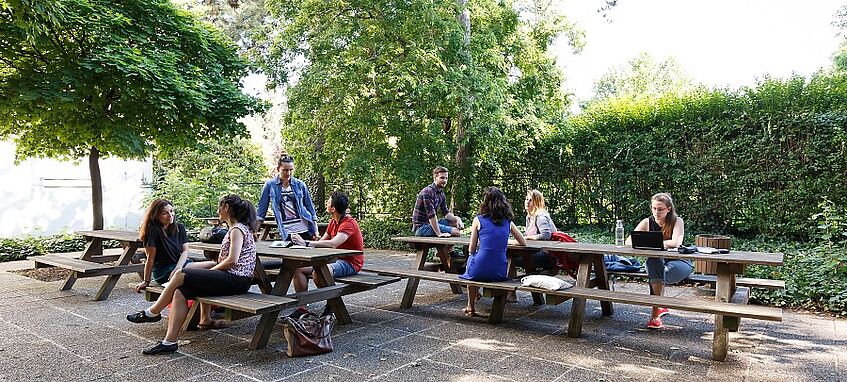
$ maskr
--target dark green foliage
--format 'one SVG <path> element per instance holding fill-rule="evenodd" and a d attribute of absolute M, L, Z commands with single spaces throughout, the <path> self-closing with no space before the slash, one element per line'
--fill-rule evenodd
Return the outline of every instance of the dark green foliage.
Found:
<path fill-rule="evenodd" d="M 178 152 L 166 152 L 158 154 L 154 162 L 154 176 L 153 193 L 146 199 L 145 208 L 153 198 L 165 198 L 173 203 L 179 220 L 188 228 L 199 228 L 206 224 L 191 217 L 216 217 L 217 204 L 220 197 L 232 193 L 257 204 L 268 171 L 263 161 L 260 149 L 247 140 L 237 140 L 203 141 L 199 147 Z"/>
<path fill-rule="evenodd" d="M 764 234 L 806 239 L 813 231 L 808 218 L 818 211 L 818 204 L 824 195 L 839 206 L 847 202 L 847 133 L 847 76 L 819 74 L 808 80 L 797 77 L 786 80 L 765 79 L 755 87 L 732 91 L 725 90 L 699 91 L 683 96 L 669 95 L 656 99 L 612 99 L 594 104 L 536 147 L 533 157 L 537 165 L 530 168 L 530 173 L 544 189 L 554 190 L 550 196 L 553 215 L 566 224 L 598 224 L 609 227 L 619 217 L 630 228 L 648 214 L 649 198 L 653 193 L 664 191 L 673 194 L 677 208 L 690 227 L 706 231 L 739 234 Z"/>
<path fill-rule="evenodd" d="M 13 238 L 0 238 L 0 262 L 19 260 L 25 259 L 26 257 L 54 253 L 75 252 L 84 250 L 86 242 L 82 236 L 75 235 L 71 233 L 64 233 L 60 234 L 47 236 L 24 236 Z M 116 241 L 104 241 L 104 248 L 116 248 L 120 247 L 120 243 Z"/>
<path fill-rule="evenodd" d="M 359 221 L 366 248 L 405 250 L 409 250 L 409 244 L 389 240 L 393 237 L 400 236 L 406 236 L 411 234 L 411 224 L 410 220 L 387 219 L 372 218 Z"/>

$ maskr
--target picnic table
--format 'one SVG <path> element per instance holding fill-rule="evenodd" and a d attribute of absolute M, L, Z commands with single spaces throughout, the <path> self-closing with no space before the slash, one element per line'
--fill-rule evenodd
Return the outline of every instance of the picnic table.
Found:
<path fill-rule="evenodd" d="M 339 323 L 344 324 L 352 322 L 341 296 L 363 290 L 352 284 L 336 285 L 328 264 L 335 261 L 340 256 L 360 254 L 362 252 L 353 250 L 311 247 L 298 249 L 270 247 L 268 242 L 256 242 L 257 260 L 254 274 L 260 289 L 265 295 L 278 296 L 286 298 L 279 303 L 287 307 L 322 301 L 326 301 L 331 310 L 335 313 Z M 279 315 L 280 309 L 263 312 L 249 348 L 254 349 L 265 347 Z M 316 271 L 314 282 L 316 289 L 298 293 L 288 294 L 296 268 L 312 266 Z M 261 257 L 282 259 L 282 267 L 274 280 L 269 276 L 262 265 Z M 219 253 L 221 245 L 206 243 L 189 243 L 189 249 Z M 232 303 L 230 308 L 239 309 L 244 307 Z M 247 298 L 252 300 L 261 299 L 260 295 Z M 203 253 L 209 257 L 212 253 Z"/>
<path fill-rule="evenodd" d="M 278 235 L 277 226 L 277 222 L 272 216 L 262 222 L 259 229 L 259 240 L 268 240 L 274 235 Z M 318 236 L 322 236 L 325 232 L 328 226 L 328 223 L 319 222 L 316 223 L 318 230 Z M 305 238 L 303 239 L 309 240 L 309 238 Z"/>
<path fill-rule="evenodd" d="M 143 264 L 137 263 L 130 265 L 136 252 L 142 245 L 137 231 L 101 230 L 92 231 L 76 231 L 75 233 L 84 237 L 87 242 L 85 249 L 79 258 L 71 258 L 59 255 L 51 255 L 39 256 L 34 259 L 36 268 L 48 266 L 53 266 L 71 270 L 70 274 L 60 289 L 64 291 L 72 288 L 77 279 L 86 277 L 107 276 L 95 297 L 97 301 L 106 300 L 123 273 L 134 273 L 143 271 Z M 104 254 L 103 245 L 103 240 L 116 240 L 120 243 L 123 250 L 117 255 Z M 108 262 L 114 262 L 114 265 L 104 264 Z"/>
<path fill-rule="evenodd" d="M 561 291 L 547 291 L 537 288 L 523 287 L 514 282 L 513 289 L 548 295 L 548 303 L 560 303 L 568 299 L 573 299 L 567 336 L 580 337 L 588 299 L 600 300 L 603 316 L 612 315 L 614 302 L 648 306 L 664 306 L 669 308 L 715 314 L 715 328 L 713 346 L 713 360 L 725 360 L 728 346 L 728 331 L 737 331 L 742 317 L 776 321 L 782 321 L 781 309 L 748 305 L 750 288 L 737 286 L 737 274 L 742 273 L 744 266 L 754 264 L 770 266 L 779 266 L 783 264 L 783 253 L 732 251 L 727 254 L 683 254 L 674 251 L 644 250 L 600 244 L 558 242 L 554 241 L 527 241 L 527 246 L 520 246 L 510 241 L 507 249 L 510 275 L 514 275 L 515 257 L 529 254 L 542 250 L 565 252 L 579 257 L 579 267 L 574 288 Z M 705 260 L 717 263 L 715 302 L 685 300 L 678 298 L 637 293 L 610 291 L 609 280 L 603 259 L 605 254 L 673 259 Z M 427 276 L 423 273 L 429 248 L 436 248 L 440 254 L 447 253 L 454 245 L 468 247 L 470 238 L 456 237 L 413 237 L 396 237 L 392 240 L 409 243 L 416 250 L 416 258 L 411 271 L 404 272 L 409 278 L 401 307 L 410 307 L 414 298 L 420 278 L 442 281 L 457 285 L 463 283 L 462 279 Z M 495 299 L 490 316 L 499 318 L 488 321 L 496 323 L 502 315 L 502 303 Z M 382 272 L 377 273 L 403 276 L 403 271 L 390 270 Z M 491 283 L 490 287 L 496 289 L 507 289 L 502 283 Z"/>

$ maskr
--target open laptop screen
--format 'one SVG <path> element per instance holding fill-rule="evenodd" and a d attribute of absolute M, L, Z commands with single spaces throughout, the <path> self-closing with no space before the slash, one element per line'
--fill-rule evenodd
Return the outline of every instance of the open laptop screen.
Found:
<path fill-rule="evenodd" d="M 663 237 L 662 232 L 658 231 L 632 231 L 631 236 L 632 248 L 637 249 L 641 249 L 664 250 Z"/>

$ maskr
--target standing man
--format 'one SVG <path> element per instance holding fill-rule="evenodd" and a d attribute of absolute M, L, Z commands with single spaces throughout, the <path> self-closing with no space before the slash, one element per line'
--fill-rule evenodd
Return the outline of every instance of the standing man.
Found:
<path fill-rule="evenodd" d="M 444 192 L 448 179 L 448 171 L 446 167 L 438 166 L 433 169 L 433 183 L 422 189 L 417 196 L 415 205 L 412 216 L 413 229 L 416 236 L 445 237 L 453 236 L 457 237 L 461 235 L 461 231 L 464 227 L 462 220 L 457 216 L 453 215 L 449 210 L 446 203 L 446 197 Z M 443 214 L 443 218 L 439 220 L 436 215 Z"/>

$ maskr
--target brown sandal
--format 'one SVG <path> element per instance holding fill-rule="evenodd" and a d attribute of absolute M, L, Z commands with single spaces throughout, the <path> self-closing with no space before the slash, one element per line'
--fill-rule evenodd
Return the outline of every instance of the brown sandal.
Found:
<path fill-rule="evenodd" d="M 221 329 L 229 327 L 229 324 L 222 320 L 213 320 L 209 323 L 205 324 L 198 324 L 197 326 L 200 331 L 216 329 Z"/>

